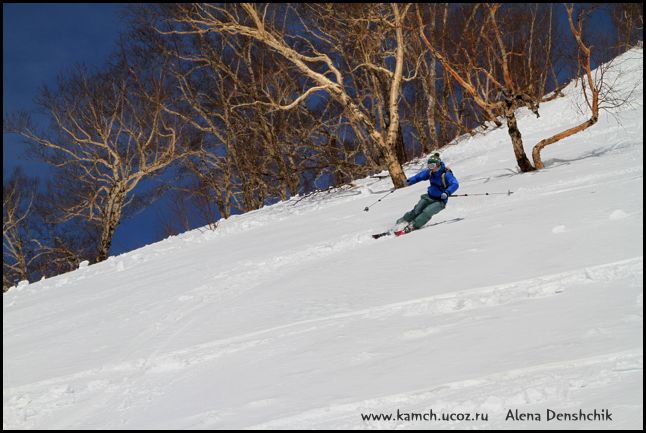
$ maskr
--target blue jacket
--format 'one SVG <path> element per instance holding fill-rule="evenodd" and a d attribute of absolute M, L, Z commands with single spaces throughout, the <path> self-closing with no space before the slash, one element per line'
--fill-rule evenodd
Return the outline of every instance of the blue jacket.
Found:
<path fill-rule="evenodd" d="M 408 185 L 412 185 L 420 181 L 429 180 L 430 184 L 427 191 L 430 198 L 437 200 L 441 200 L 440 198 L 441 194 L 445 192 L 448 196 L 452 194 L 459 188 L 459 183 L 450 170 L 447 170 L 444 163 L 442 161 L 440 169 L 433 173 L 428 168 L 415 175 L 407 180 Z M 446 188 L 444 188 L 442 181 L 442 174 L 445 173 Z M 442 200 L 446 206 L 448 199 L 446 200 Z"/>

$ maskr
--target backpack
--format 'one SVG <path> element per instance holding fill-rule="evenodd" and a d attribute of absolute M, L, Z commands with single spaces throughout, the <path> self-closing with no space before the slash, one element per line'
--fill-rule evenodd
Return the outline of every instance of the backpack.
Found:
<path fill-rule="evenodd" d="M 441 176 L 441 180 L 443 188 L 446 189 L 447 187 L 446 177 L 446 173 L 449 172 L 452 174 L 452 170 L 451 169 L 447 167 L 444 171 Z"/>

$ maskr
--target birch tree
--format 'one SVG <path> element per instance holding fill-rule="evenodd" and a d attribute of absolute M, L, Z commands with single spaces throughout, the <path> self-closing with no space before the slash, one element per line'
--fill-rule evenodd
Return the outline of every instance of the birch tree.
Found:
<path fill-rule="evenodd" d="M 404 51 L 403 21 L 411 5 L 390 4 L 389 24 L 394 32 L 397 45 L 394 51 L 394 65 L 378 65 L 389 73 L 390 89 L 388 97 L 389 119 L 387 128 L 379 127 L 372 122 L 370 117 L 353 96 L 353 90 L 347 87 L 346 78 L 343 71 L 336 62 L 338 57 L 334 46 L 325 45 L 328 51 L 322 51 L 310 40 L 297 34 L 288 35 L 267 18 L 271 5 L 265 4 L 260 11 L 257 5 L 244 3 L 239 5 L 192 4 L 179 6 L 180 14 L 175 20 L 176 29 L 171 31 L 159 29 L 162 34 L 204 34 L 214 32 L 250 38 L 261 44 L 264 48 L 277 53 L 306 79 L 306 84 L 300 94 L 295 96 L 289 103 L 280 104 L 261 99 L 258 103 L 269 104 L 273 110 L 289 110 L 304 102 L 307 98 L 319 92 L 324 92 L 344 107 L 346 115 L 363 128 L 381 153 L 383 160 L 396 187 L 404 187 L 406 178 L 396 155 L 395 146 L 399 125 L 399 113 L 398 104 L 403 73 Z M 314 34 L 319 41 L 324 41 L 327 36 L 316 29 L 305 29 L 310 38 Z"/>
<path fill-rule="evenodd" d="M 25 177 L 18 168 L 13 173 L 7 182 L 3 184 L 3 292 L 11 286 L 22 280 L 29 280 L 29 267 L 34 257 L 33 249 L 31 243 L 31 236 L 28 224 L 28 218 L 32 212 L 34 199 L 36 192 L 36 184 Z"/>
<path fill-rule="evenodd" d="M 542 150 L 546 147 L 568 137 L 583 131 L 597 123 L 599 116 L 600 109 L 608 109 L 616 108 L 624 104 L 629 100 L 631 92 L 623 96 L 618 96 L 615 91 L 614 85 L 607 80 L 607 74 L 612 67 L 612 61 L 598 67 L 594 77 L 591 62 L 592 53 L 591 48 L 584 40 L 583 33 L 585 18 L 588 12 L 580 9 L 574 18 L 574 4 L 565 4 L 569 27 L 578 47 L 578 56 L 579 70 L 583 71 L 583 75 L 577 78 L 581 84 L 582 95 L 585 102 L 585 107 L 590 111 L 590 117 L 586 121 L 558 133 L 537 143 L 532 150 L 532 158 L 537 169 L 545 168 L 541 156 Z"/>
<path fill-rule="evenodd" d="M 185 127 L 176 117 L 171 118 L 163 113 L 162 104 L 169 94 L 164 87 L 165 73 L 163 68 L 144 76 L 130 64 L 121 62 L 105 72 L 91 73 L 81 67 L 62 79 L 54 90 L 43 88 L 38 102 L 51 119 L 52 129 L 44 132 L 36 131 L 26 114 L 13 115 L 5 124 L 5 130 L 19 134 L 27 140 L 41 159 L 61 171 L 71 173 L 76 179 L 76 185 L 67 192 L 67 202 L 61 205 L 61 223 L 77 218 L 85 220 L 97 226 L 100 234 L 96 247 L 96 256 L 92 259 L 98 262 L 107 259 L 115 231 L 122 220 L 124 209 L 133 203 L 135 189 L 141 181 L 162 171 L 186 152 L 179 144 Z"/>
<path fill-rule="evenodd" d="M 538 117 L 540 97 L 536 93 L 536 86 L 532 86 L 532 81 L 527 81 L 521 70 L 514 68 L 513 57 L 524 57 L 530 66 L 537 53 L 531 54 L 531 45 L 518 38 L 506 38 L 498 23 L 497 13 L 502 5 L 496 4 L 472 5 L 462 28 L 462 43 L 455 44 L 460 48 L 452 55 L 442 52 L 427 37 L 421 11 L 417 9 L 420 36 L 431 53 L 473 101 L 485 113 L 485 118 L 498 124 L 497 115 L 502 114 L 505 118 L 515 157 L 522 173 L 535 170 L 523 149 L 522 136 L 517 123 L 515 112 L 522 107 L 527 107 Z M 508 23 L 504 28 L 510 28 Z"/>

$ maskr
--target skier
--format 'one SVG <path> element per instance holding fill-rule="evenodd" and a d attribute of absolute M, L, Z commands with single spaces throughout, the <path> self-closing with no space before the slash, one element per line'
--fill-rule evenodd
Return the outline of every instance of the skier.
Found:
<path fill-rule="evenodd" d="M 439 154 L 436 153 L 427 159 L 428 168 L 407 180 L 407 185 L 409 186 L 424 180 L 430 180 L 430 185 L 428 188 L 427 193 L 422 195 L 420 200 L 413 209 L 397 220 L 397 224 L 394 229 L 395 235 L 400 236 L 422 227 L 436 214 L 445 208 L 449 196 L 455 192 L 459 186 L 458 182 L 451 170 L 447 168 L 440 158 Z"/>

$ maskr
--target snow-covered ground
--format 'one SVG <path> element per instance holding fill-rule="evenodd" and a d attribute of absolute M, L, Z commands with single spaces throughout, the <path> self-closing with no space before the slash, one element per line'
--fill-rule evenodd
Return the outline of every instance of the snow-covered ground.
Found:
<path fill-rule="evenodd" d="M 643 51 L 634 49 L 616 60 L 624 90 L 638 84 L 630 105 L 603 114 L 595 126 L 544 150 L 545 170 L 519 175 L 506 128 L 459 140 L 441 153 L 461 183 L 458 193 L 508 192 L 513 195 L 457 197 L 423 229 L 400 238 L 372 239 L 370 235 L 390 227 L 427 190 L 424 182 L 393 193 L 365 213 L 363 209 L 390 190 L 390 180 L 365 179 L 337 191 L 284 202 L 223 221 L 217 231 L 195 230 L 64 275 L 11 289 L 3 298 L 3 428 L 148 429 L 230 428 L 552 428 L 611 429 L 643 427 Z M 540 120 L 522 109 L 519 122 L 528 153 L 539 140 L 579 122 L 586 117 L 574 108 L 580 89 L 569 87 L 566 97 L 542 105 Z M 610 414 L 611 420 L 579 421 L 548 420 L 548 409 L 560 414 Z M 408 176 L 423 168 L 423 161 L 407 166 Z"/>

